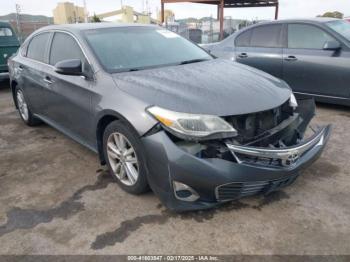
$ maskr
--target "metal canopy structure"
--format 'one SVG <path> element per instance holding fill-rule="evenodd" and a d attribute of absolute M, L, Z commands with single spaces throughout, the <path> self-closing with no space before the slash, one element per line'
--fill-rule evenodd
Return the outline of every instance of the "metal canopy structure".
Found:
<path fill-rule="evenodd" d="M 161 22 L 164 23 L 164 3 L 180 3 L 187 2 L 191 3 L 208 4 L 217 6 L 217 16 L 220 22 L 220 39 L 223 39 L 223 35 L 224 13 L 224 8 L 234 8 L 257 7 L 275 7 L 275 20 L 279 19 L 278 18 L 279 8 L 279 0 L 161 0 Z"/>

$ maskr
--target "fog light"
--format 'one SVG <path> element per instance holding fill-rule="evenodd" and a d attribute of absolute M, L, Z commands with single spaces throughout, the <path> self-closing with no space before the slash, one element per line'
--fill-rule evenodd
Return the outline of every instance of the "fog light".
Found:
<path fill-rule="evenodd" d="M 173 181 L 173 185 L 175 197 L 180 200 L 189 202 L 193 202 L 199 199 L 199 194 L 193 189 L 189 186 L 183 183 L 175 181 Z"/>

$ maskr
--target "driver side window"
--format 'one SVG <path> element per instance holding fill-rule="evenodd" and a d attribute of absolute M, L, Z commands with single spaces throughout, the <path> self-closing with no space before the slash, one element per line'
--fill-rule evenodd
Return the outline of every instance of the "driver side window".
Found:
<path fill-rule="evenodd" d="M 82 61 L 83 65 L 85 62 L 85 57 L 82 52 L 79 45 L 77 43 L 74 38 L 69 35 L 65 33 L 60 33 L 56 32 L 54 35 L 51 46 L 50 56 L 49 63 L 54 66 L 56 63 L 65 60 L 74 59 L 78 59 Z"/>
<path fill-rule="evenodd" d="M 327 33 L 321 29 L 315 26 L 303 24 L 288 24 L 288 48 L 297 49 L 323 49 L 324 45 L 327 41 L 331 41 L 335 39 Z"/>

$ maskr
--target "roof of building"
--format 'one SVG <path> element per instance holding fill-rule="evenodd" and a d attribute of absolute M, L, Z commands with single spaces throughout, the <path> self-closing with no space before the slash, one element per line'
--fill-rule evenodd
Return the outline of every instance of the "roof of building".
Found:
<path fill-rule="evenodd" d="M 275 6 L 278 4 L 278 0 L 224 0 L 224 6 L 225 8 L 246 7 L 258 7 Z M 164 3 L 173 3 L 188 2 L 206 4 L 219 5 L 221 1 L 219 0 L 160 0 Z"/>

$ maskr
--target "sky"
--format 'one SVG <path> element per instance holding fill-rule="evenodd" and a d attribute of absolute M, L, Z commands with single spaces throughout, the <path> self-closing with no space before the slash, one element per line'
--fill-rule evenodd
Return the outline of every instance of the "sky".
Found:
<path fill-rule="evenodd" d="M 302 18 L 314 17 L 329 11 L 339 11 L 345 14 L 345 16 L 350 16 L 350 0 L 280 0 L 280 18 Z M 10 13 L 15 12 L 15 4 L 18 3 L 21 7 L 21 13 L 40 15 L 52 16 L 52 11 L 58 2 L 62 2 L 57 0 L 0 0 L 0 15 L 4 15 Z M 175 18 L 178 19 L 190 17 L 194 17 L 198 18 L 206 16 L 211 16 L 216 17 L 216 7 L 208 5 L 200 4 L 183 3 L 181 4 L 166 4 L 164 8 L 170 9 L 175 12 Z M 87 5 L 88 12 L 91 14 L 95 13 L 97 14 L 120 9 L 121 4 L 133 6 L 136 11 L 143 11 L 146 0 L 85 0 Z M 225 9 L 224 16 L 230 16 L 235 19 L 273 19 L 274 15 L 274 8 L 266 7 L 261 8 L 251 8 Z M 155 17 L 160 8 L 160 0 L 148 0 L 149 5 L 149 9 L 152 13 L 152 16 Z M 83 6 L 83 0 L 67 0 L 78 5 Z"/>

